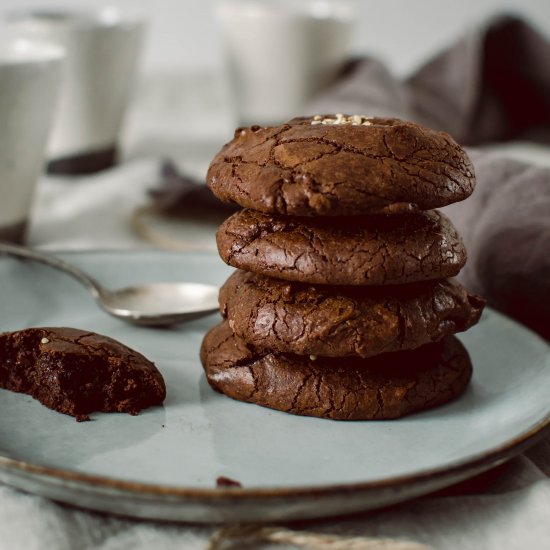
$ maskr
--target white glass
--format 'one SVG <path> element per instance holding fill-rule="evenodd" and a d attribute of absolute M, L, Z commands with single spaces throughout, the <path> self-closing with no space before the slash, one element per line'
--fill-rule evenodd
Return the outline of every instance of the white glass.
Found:
<path fill-rule="evenodd" d="M 10 14 L 7 20 L 8 29 L 19 36 L 43 39 L 61 46 L 68 52 L 60 99 L 48 148 L 48 158 L 53 159 L 74 156 L 115 147 L 134 80 L 144 29 L 144 21 L 139 17 L 126 15 L 114 8 L 104 8 L 98 11 L 83 11 L 62 8 L 26 10 Z"/>
<path fill-rule="evenodd" d="M 61 71 L 64 52 L 61 48 L 51 45 L 23 40 L 6 40 L 0 44 L 0 239 L 22 242 L 37 180 L 42 171 L 45 147 L 61 83 Z"/>
<path fill-rule="evenodd" d="M 300 114 L 300 109 L 309 98 L 332 81 L 342 68 L 348 56 L 354 18 L 353 3 L 342 0 L 222 0 L 217 6 L 230 92 L 237 121 L 242 124 L 265 124 L 281 122 L 292 116 Z"/>

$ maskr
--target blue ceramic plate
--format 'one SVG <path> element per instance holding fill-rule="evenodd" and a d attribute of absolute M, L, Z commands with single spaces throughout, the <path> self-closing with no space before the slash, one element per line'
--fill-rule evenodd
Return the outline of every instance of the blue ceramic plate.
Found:
<path fill-rule="evenodd" d="M 49 410 L 28 396 L 0 390 L 0 481 L 27 491 L 86 508 L 137 517 L 193 521 L 265 521 L 320 517 L 360 511 L 399 502 L 444 487 L 485 470 L 524 450 L 550 421 L 550 346 L 524 328 L 489 309 L 476 327 L 459 336 L 471 354 L 475 373 L 469 389 L 459 400 L 442 407 L 395 421 L 343 422 L 299 417 L 235 401 L 214 392 L 206 383 L 197 354 L 204 332 L 220 319 L 217 314 L 173 329 L 151 329 L 129 326 L 104 314 L 82 287 L 62 274 L 45 267 L 0 257 L 0 331 L 15 330 L 31 326 L 71 326 L 107 334 L 142 352 L 156 363 L 167 383 L 168 395 L 164 405 L 135 416 L 120 414 L 94 414 L 91 422 L 78 423 L 72 418 Z M 117 287 L 145 281 L 190 281 L 221 284 L 231 272 L 214 253 L 171 253 L 153 252 L 66 253 L 62 257 L 81 267 L 108 286 Z M 243 488 L 216 489 L 218 475 L 241 481 Z"/>

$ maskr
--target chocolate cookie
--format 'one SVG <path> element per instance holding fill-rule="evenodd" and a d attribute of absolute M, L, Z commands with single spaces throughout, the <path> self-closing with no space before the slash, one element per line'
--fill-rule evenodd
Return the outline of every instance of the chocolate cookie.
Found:
<path fill-rule="evenodd" d="M 467 351 L 455 337 L 450 336 L 434 344 L 429 344 L 415 350 L 389 353 L 366 359 L 356 358 L 319 358 L 312 360 L 306 357 L 286 354 L 256 353 L 232 333 L 227 321 L 211 329 L 204 339 L 201 350 L 201 358 L 209 384 L 215 389 L 232 398 L 295 414 L 342 420 L 391 419 L 442 404 L 456 397 L 465 389 L 471 376 L 472 368 Z"/>
<path fill-rule="evenodd" d="M 243 271 L 236 271 L 226 282 L 220 290 L 220 307 L 234 333 L 256 349 L 277 352 L 334 357 L 349 356 L 370 357 L 382 353 L 415 348 L 439 340 L 448 335 L 466 330 L 478 321 L 484 305 L 483 299 L 468 293 L 460 284 L 451 280 L 444 280 L 395 286 L 337 287 L 287 282 Z"/>
<path fill-rule="evenodd" d="M 355 215 L 371 213 L 386 213 L 416 209 L 426 210 L 444 206 L 464 199 L 472 193 L 475 183 L 474 169 L 464 150 L 446 133 L 432 130 L 414 123 L 391 118 L 374 118 L 358 116 L 329 115 L 306 118 L 297 118 L 281 126 L 264 128 L 256 126 L 236 130 L 234 139 L 224 146 L 214 158 L 208 170 L 207 181 L 212 191 L 219 199 L 264 212 L 298 216 Z"/>
<path fill-rule="evenodd" d="M 88 414 L 95 411 L 136 413 L 145 408 L 163 403 L 167 391 L 162 376 L 153 363 L 137 352 L 106 336 L 71 328 L 49 328 L 31 328 L 15 332 L 0 334 L 0 387 L 30 395 L 51 409 L 86 420 Z"/>
<path fill-rule="evenodd" d="M 437 211 L 420 212 L 407 214 L 360 216 L 354 217 L 296 218 L 272 215 L 245 209 L 234 214 L 221 225 L 217 234 L 218 251 L 223 260 L 231 266 L 287 280 L 334 285 L 374 285 L 397 284 L 451 277 L 457 274 L 466 261 L 466 253 L 461 238 L 447 217 Z"/>

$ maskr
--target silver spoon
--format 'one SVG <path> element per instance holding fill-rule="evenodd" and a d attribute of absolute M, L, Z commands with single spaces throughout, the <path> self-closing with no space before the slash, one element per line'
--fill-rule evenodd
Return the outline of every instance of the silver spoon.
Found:
<path fill-rule="evenodd" d="M 67 273 L 83 284 L 90 292 L 100 306 L 108 313 L 132 324 L 150 326 L 167 326 L 199 318 L 218 310 L 218 287 L 196 283 L 153 283 L 113 290 L 106 289 L 94 279 L 77 268 L 56 257 L 25 247 L 0 242 L 0 253 L 42 263 Z"/>

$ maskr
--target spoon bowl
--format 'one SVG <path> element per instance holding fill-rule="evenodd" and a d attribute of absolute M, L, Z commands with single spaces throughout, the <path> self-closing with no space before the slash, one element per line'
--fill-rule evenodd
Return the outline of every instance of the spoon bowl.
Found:
<path fill-rule="evenodd" d="M 103 290 L 100 306 L 112 315 L 136 324 L 150 326 L 164 326 L 196 319 L 218 310 L 218 287 L 197 283 L 153 283 L 145 285 L 128 287 L 115 290 Z"/>
<path fill-rule="evenodd" d="M 152 283 L 112 290 L 103 286 L 93 278 L 74 266 L 56 257 L 29 248 L 0 242 L 0 254 L 5 254 L 23 259 L 39 262 L 64 272 L 76 279 L 87 288 L 103 310 L 113 316 L 132 324 L 148 326 L 168 326 L 196 319 L 214 312 L 218 310 L 218 287 L 197 283 L 184 282 L 178 283 Z"/>

